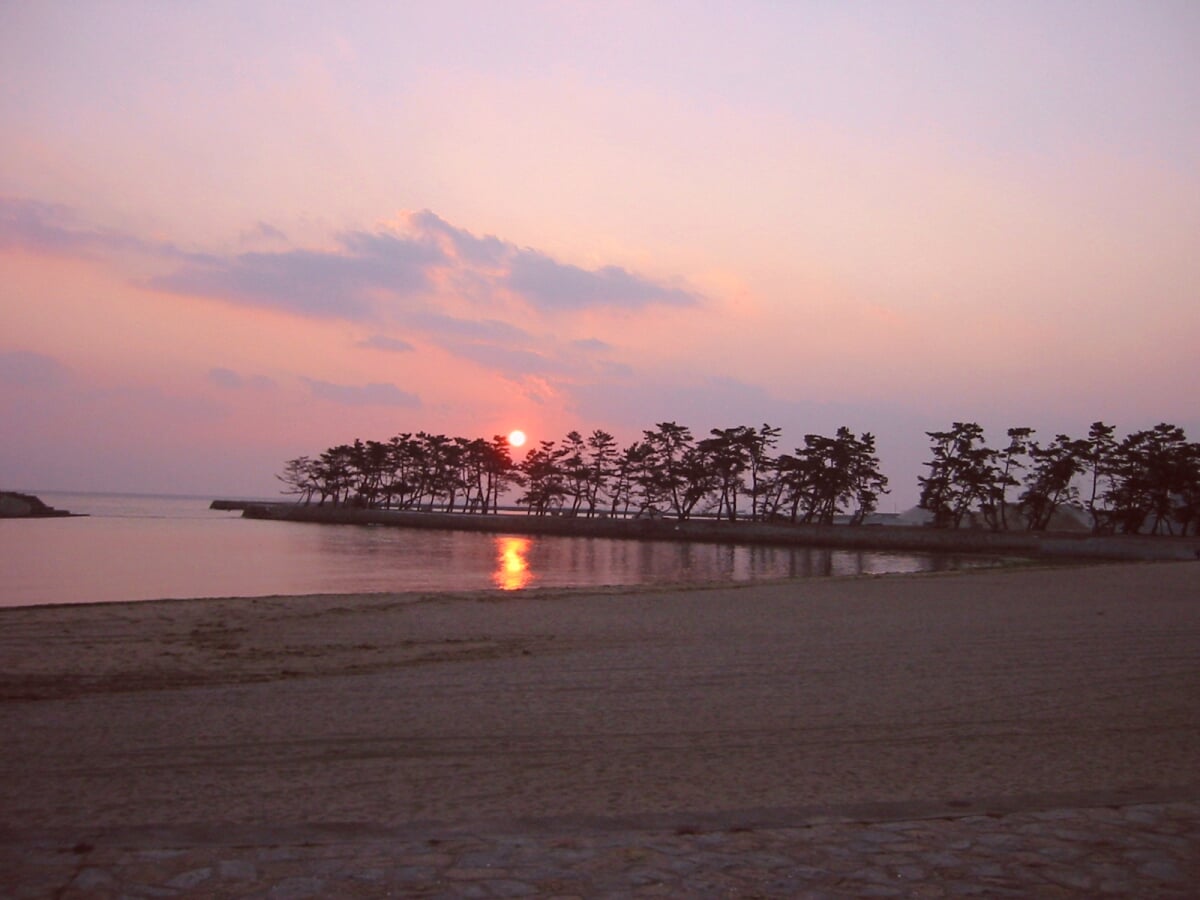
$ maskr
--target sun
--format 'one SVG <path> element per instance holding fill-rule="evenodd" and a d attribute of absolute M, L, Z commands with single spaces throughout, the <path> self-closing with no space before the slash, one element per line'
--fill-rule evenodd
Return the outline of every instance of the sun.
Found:
<path fill-rule="evenodd" d="M 519 448 L 525 444 L 527 440 L 526 434 L 520 430 L 513 430 L 508 434 L 507 438 L 509 445 L 515 448 Z"/>

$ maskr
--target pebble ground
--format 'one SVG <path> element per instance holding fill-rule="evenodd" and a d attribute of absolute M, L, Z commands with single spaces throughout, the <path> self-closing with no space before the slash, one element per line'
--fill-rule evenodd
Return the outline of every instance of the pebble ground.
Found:
<path fill-rule="evenodd" d="M 16 898 L 90 898 L 208 897 L 217 898 L 395 897 L 498 898 L 684 897 L 695 898 L 889 897 L 1200 897 L 1200 802 L 1189 801 L 869 822 L 817 821 L 795 827 L 675 827 L 638 829 L 592 826 L 440 832 L 436 835 L 343 826 L 278 832 L 210 829 L 203 835 L 151 829 L 95 835 L 71 843 L 71 837 L 0 835 L 0 896 Z"/>

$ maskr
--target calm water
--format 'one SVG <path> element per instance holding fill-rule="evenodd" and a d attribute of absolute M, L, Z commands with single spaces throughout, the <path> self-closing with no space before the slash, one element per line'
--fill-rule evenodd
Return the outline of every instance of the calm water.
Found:
<path fill-rule="evenodd" d="M 209 499 L 40 492 L 41 499 L 55 507 L 89 515 L 86 519 L 0 520 L 0 606 L 170 598 L 298 594 L 722 582 L 845 574 L 912 572 L 992 564 L 985 560 L 928 555 L 556 537 L 533 537 L 361 526 L 336 526 L 245 520 L 236 512 L 209 511 Z"/>

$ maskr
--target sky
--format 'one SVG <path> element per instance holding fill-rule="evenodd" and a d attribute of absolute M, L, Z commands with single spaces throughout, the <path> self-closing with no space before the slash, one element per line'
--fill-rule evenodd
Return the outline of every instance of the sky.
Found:
<path fill-rule="evenodd" d="M 842 426 L 873 433 L 893 489 L 881 511 L 913 505 L 931 430 L 976 420 L 998 446 L 1011 426 L 1081 436 L 1099 419 L 1125 433 L 1168 421 L 1200 436 L 1200 3 L 1182 2 L 652 2 L 102 2 L 0 3 L 0 488 L 275 496 L 284 460 L 337 444 L 423 430 L 473 438 L 525 429 L 533 442 L 604 428 L 626 445 L 660 421 L 677 421 L 703 437 L 711 428 L 768 423 L 782 428 L 781 452 Z"/>

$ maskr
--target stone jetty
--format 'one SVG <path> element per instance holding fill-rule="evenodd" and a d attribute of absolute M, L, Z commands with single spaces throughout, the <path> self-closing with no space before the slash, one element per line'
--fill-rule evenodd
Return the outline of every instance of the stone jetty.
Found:
<path fill-rule="evenodd" d="M 67 517 L 76 515 L 64 510 L 59 510 L 47 505 L 36 495 L 14 492 L 0 491 L 0 518 L 34 518 Z"/>
<path fill-rule="evenodd" d="M 699 519 L 596 517 L 562 515 L 492 514 L 388 510 L 359 507 L 218 499 L 211 502 L 212 510 L 241 510 L 247 518 L 327 524 L 371 525 L 520 534 L 816 547 L 866 551 L 983 554 L 1011 558 L 1145 561 L 1164 560 L 1192 560 L 1200 558 L 1200 537 L 1129 535 L 1097 535 L 1073 532 L 994 531 L 978 529 L 939 529 L 916 525 L 820 525 Z"/>

